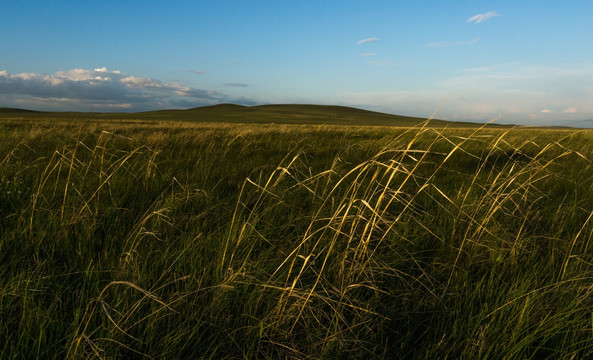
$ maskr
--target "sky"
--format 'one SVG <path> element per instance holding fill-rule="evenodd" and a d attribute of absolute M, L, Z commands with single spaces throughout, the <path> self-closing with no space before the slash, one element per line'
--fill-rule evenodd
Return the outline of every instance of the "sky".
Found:
<path fill-rule="evenodd" d="M 492 121 L 528 125 L 560 125 L 593 126 L 593 0 L 551 1 L 435 1 L 275 0 L 160 1 L 154 0 L 53 1 L 3 0 L 0 4 L 0 106 L 55 111 L 142 111 L 160 109 L 182 109 L 221 103 L 252 105 L 276 103 L 297 103 L 342 105 L 402 115 L 427 117 L 436 112 L 435 117 L 448 120 Z"/>

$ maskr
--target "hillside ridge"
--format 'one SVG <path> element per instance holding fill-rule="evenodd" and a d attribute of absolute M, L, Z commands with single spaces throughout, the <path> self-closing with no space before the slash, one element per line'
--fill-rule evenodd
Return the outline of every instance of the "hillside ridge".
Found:
<path fill-rule="evenodd" d="M 427 118 L 391 114 L 358 108 L 338 105 L 296 104 L 269 104 L 249 106 L 227 103 L 211 105 L 186 109 L 166 109 L 131 113 L 65 112 L 44 112 L 22 109 L 0 108 L 0 118 L 12 118 L 17 115 L 21 118 L 37 118 L 35 117 L 93 120 L 91 119 L 178 121 L 219 123 L 238 123 L 326 125 L 365 126 L 390 126 L 403 127 L 417 126 L 425 122 Z M 430 125 L 438 127 L 478 127 L 484 124 L 468 122 L 458 122 L 435 119 L 430 119 Z M 507 127 L 504 125 L 488 125 L 488 127 Z"/>

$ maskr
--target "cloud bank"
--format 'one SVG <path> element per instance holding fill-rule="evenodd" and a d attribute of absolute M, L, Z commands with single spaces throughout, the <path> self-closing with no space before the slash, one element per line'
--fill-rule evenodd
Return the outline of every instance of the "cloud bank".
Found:
<path fill-rule="evenodd" d="M 111 71 L 104 67 L 92 70 L 78 69 L 57 72 L 51 75 L 44 75 L 36 73 L 28 73 L 10 74 L 5 70 L 0 70 L 0 106 L 18 107 L 47 110 L 98 111 L 111 111 L 115 110 L 136 111 L 142 111 L 167 108 L 183 108 L 214 104 L 224 102 L 233 102 L 252 106 L 256 101 L 244 98 L 232 98 L 218 91 L 198 89 L 186 86 L 176 82 L 164 82 L 154 79 L 134 76 L 117 71 Z"/>
<path fill-rule="evenodd" d="M 500 16 L 502 16 L 495 11 L 489 11 L 489 12 L 482 14 L 477 14 L 473 16 L 466 21 L 468 23 L 472 22 L 477 24 L 487 20 L 493 17 Z"/>
<path fill-rule="evenodd" d="M 526 125 L 570 125 L 582 121 L 593 119 L 593 67 L 585 66 L 558 67 L 526 65 L 519 63 L 505 63 L 479 68 L 470 68 L 459 71 L 456 76 L 436 80 L 426 89 L 413 90 L 395 89 L 391 91 L 359 92 L 343 93 L 341 100 L 346 105 L 373 109 L 392 113 L 419 116 L 428 116 L 438 108 L 437 118 L 453 120 L 487 121 L 498 118 L 500 123 L 516 123 Z"/>

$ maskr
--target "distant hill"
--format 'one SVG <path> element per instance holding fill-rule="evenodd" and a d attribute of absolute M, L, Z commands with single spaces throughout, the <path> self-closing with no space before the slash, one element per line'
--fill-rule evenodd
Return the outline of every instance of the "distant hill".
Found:
<path fill-rule="evenodd" d="M 260 123 L 297 124 L 317 124 L 363 126 L 415 126 L 424 122 L 426 118 L 414 117 L 388 114 L 344 106 L 296 104 L 285 104 L 250 106 L 245 106 L 233 104 L 221 104 L 181 110 L 163 110 L 133 113 L 106 113 L 54 112 L 39 112 L 20 109 L 0 108 L 0 118 L 16 116 L 30 118 L 41 116 L 45 118 L 78 118 L 87 120 L 98 119 L 126 119 L 210 122 L 233 123 Z M 454 122 L 434 119 L 429 123 L 433 126 L 473 127 L 482 125 L 468 122 Z"/>
<path fill-rule="evenodd" d="M 0 114 L 9 113 L 25 113 L 30 114 L 35 113 L 39 113 L 38 111 L 22 109 L 18 108 L 12 108 L 0 107 Z"/>
<path fill-rule="evenodd" d="M 284 104 L 249 106 L 244 106 L 232 104 L 218 104 L 220 105 L 207 106 L 183 110 L 165 110 L 146 112 L 142 113 L 142 118 L 210 122 L 243 123 L 267 123 L 290 124 L 325 124 L 363 126 L 414 126 L 424 122 L 427 118 L 414 117 L 388 114 L 344 106 L 297 104 Z M 431 120 L 432 126 L 469 126 L 474 127 L 478 125 L 473 123 L 452 122 L 441 120 Z"/>

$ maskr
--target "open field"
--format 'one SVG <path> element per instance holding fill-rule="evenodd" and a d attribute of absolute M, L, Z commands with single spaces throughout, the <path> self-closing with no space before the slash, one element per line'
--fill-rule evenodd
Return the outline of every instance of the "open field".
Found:
<path fill-rule="evenodd" d="M 376 358 L 584 358 L 593 356 L 593 132 L 585 130 L 558 130 L 429 125 L 418 120 L 392 127 L 281 124 L 232 124 L 216 118 L 214 122 L 116 116 L 77 120 L 77 116 L 22 115 L 0 118 L 0 358 Z"/>
<path fill-rule="evenodd" d="M 36 120 L 40 118 L 62 120 L 66 119 L 77 120 L 99 119 L 104 120 L 128 120 L 169 121 L 178 122 L 182 121 L 208 123 L 295 124 L 365 126 L 389 126 L 406 127 L 419 125 L 427 119 L 414 117 L 388 114 L 341 106 L 284 104 L 276 105 L 244 106 L 232 104 L 221 104 L 182 110 L 165 110 L 135 113 L 87 113 L 65 112 L 39 112 L 27 110 L 6 108 L 0 108 L 0 117 L 5 119 Z M 475 123 L 461 122 L 451 122 L 433 119 L 430 124 L 435 127 L 476 127 Z M 489 128 L 501 128 L 509 126 L 493 124 L 488 124 Z"/>

